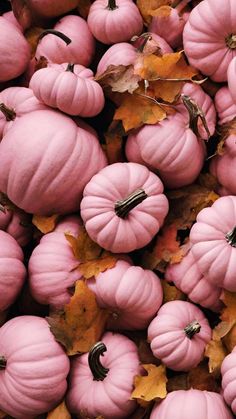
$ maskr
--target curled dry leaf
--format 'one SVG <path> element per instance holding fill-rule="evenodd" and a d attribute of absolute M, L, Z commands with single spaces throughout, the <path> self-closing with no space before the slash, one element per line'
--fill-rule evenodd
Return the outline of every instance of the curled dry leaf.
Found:
<path fill-rule="evenodd" d="M 137 0 L 137 5 L 144 20 L 144 23 L 147 25 L 151 22 L 152 16 L 151 14 L 153 10 L 155 10 L 163 6 L 168 5 L 170 6 L 172 2 L 172 0 Z"/>
<path fill-rule="evenodd" d="M 55 228 L 59 219 L 60 215 L 56 214 L 54 214 L 54 215 L 46 217 L 47 216 L 42 216 L 34 215 L 32 221 L 32 222 L 37 228 L 41 233 L 46 234 L 52 232 Z"/>
<path fill-rule="evenodd" d="M 47 419 L 71 419 L 71 416 L 66 406 L 65 401 L 62 401 L 59 405 L 47 414 Z"/>
<path fill-rule="evenodd" d="M 173 284 L 169 284 L 167 281 L 163 280 L 162 282 L 163 294 L 163 304 L 167 303 L 166 302 L 178 300 L 186 300 L 187 298 L 188 297 Z"/>
<path fill-rule="evenodd" d="M 147 403 L 145 402 L 159 401 L 159 399 L 163 399 L 167 396 L 166 383 L 167 383 L 166 370 L 165 366 L 161 365 L 157 366 L 152 364 L 144 364 L 143 367 L 149 375 L 143 376 L 136 376 L 134 379 L 134 389 L 131 396 L 132 399 L 136 399 L 141 406 L 146 407 Z"/>
<path fill-rule="evenodd" d="M 117 66 L 113 65 L 109 65 L 105 72 L 95 77 L 95 79 L 103 88 L 110 87 L 113 92 L 118 92 L 122 93 L 127 91 L 132 94 L 139 86 L 138 83 L 141 79 L 139 75 L 135 74 L 134 73 L 133 65 L 126 66 L 122 65 Z"/>
<path fill-rule="evenodd" d="M 227 351 L 222 342 L 216 327 L 213 331 L 212 338 L 210 342 L 208 344 L 205 351 L 205 356 L 209 358 L 208 364 L 209 372 L 215 376 L 215 377 L 219 377 L 220 375 L 220 371 L 221 365 L 224 359 L 227 354 Z"/>

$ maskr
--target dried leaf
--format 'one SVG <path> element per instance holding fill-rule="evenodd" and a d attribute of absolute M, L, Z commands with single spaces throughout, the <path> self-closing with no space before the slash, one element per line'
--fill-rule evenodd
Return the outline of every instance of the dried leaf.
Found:
<path fill-rule="evenodd" d="M 139 359 L 142 364 L 149 364 L 160 365 L 161 363 L 153 354 L 149 344 L 146 339 L 140 339 L 137 343 Z"/>
<path fill-rule="evenodd" d="M 71 415 L 68 410 L 66 406 L 65 401 L 62 401 L 59 405 L 47 414 L 47 419 L 71 419 Z"/>
<path fill-rule="evenodd" d="M 227 354 L 227 352 L 225 348 L 222 343 L 221 339 L 217 331 L 217 326 L 213 331 L 212 338 L 210 342 L 208 344 L 205 350 L 205 356 L 209 358 L 208 366 L 209 370 L 209 372 L 214 374 L 214 376 L 219 377 L 221 365 L 224 359 Z"/>
<path fill-rule="evenodd" d="M 199 176 L 198 181 L 200 185 L 212 191 L 213 191 L 217 190 L 218 186 L 218 183 L 217 178 L 210 173 L 201 173 Z"/>
<path fill-rule="evenodd" d="M 79 235 L 77 238 L 69 234 L 65 233 L 65 237 L 72 247 L 73 252 L 75 257 L 76 258 L 81 262 L 87 262 L 89 261 L 97 258 L 102 254 L 103 250 L 99 245 L 91 240 L 86 231 L 84 227 L 80 229 L 80 231 Z"/>
<path fill-rule="evenodd" d="M 38 45 L 39 37 L 41 34 L 45 29 L 40 27 L 32 27 L 27 30 L 26 31 L 24 35 L 26 38 L 30 46 L 31 50 L 31 57 L 32 59 L 35 55 L 36 50 Z"/>
<path fill-rule="evenodd" d="M 109 65 L 105 72 L 95 77 L 95 80 L 104 88 L 110 86 L 113 92 L 118 92 L 122 93 L 128 91 L 126 92 L 132 93 L 139 87 L 138 82 L 142 79 L 136 74 L 134 74 L 134 70 L 133 65 L 126 66 L 122 65 L 117 66 L 113 65 Z"/>
<path fill-rule="evenodd" d="M 162 282 L 163 292 L 163 304 L 167 303 L 166 302 L 178 300 L 186 300 L 187 298 L 187 297 L 183 292 L 176 288 L 177 287 L 173 284 L 169 284 L 167 281 L 163 280 Z"/>
<path fill-rule="evenodd" d="M 90 0 L 79 0 L 77 8 L 79 15 L 85 19 L 87 19 L 90 7 L 92 3 Z"/>
<path fill-rule="evenodd" d="M 51 330 L 56 340 L 64 346 L 69 356 L 70 356 L 80 353 L 88 352 L 92 346 L 94 344 L 99 340 L 104 330 L 106 321 L 109 315 L 108 311 L 99 308 L 94 294 L 87 286 L 83 280 L 76 281 L 75 292 L 71 299 L 69 304 L 65 305 L 64 310 L 54 314 L 50 317 L 47 318 Z"/>
<path fill-rule="evenodd" d="M 106 143 L 104 148 L 108 159 L 109 164 L 115 163 L 118 162 L 122 162 L 125 160 L 123 154 L 122 149 L 123 141 L 123 137 L 125 134 L 121 123 L 116 121 L 113 121 L 109 128 L 109 129 L 104 135 L 105 139 L 105 143 Z"/>
<path fill-rule="evenodd" d="M 221 298 L 225 306 L 222 311 L 220 318 L 224 322 L 228 325 L 228 332 L 235 326 L 236 322 L 236 293 L 232 293 L 228 291 L 224 290 L 223 294 Z"/>
<path fill-rule="evenodd" d="M 4 412 L 0 410 L 0 419 L 4 419 L 7 418 L 8 415 Z"/>
<path fill-rule="evenodd" d="M 154 10 L 150 10 L 148 13 L 153 17 L 166 18 L 170 16 L 172 9 L 173 8 L 167 5 L 164 5 Z"/>
<path fill-rule="evenodd" d="M 132 399 L 136 399 L 138 403 L 145 407 L 145 403 L 142 402 L 149 402 L 155 400 L 163 399 L 167 396 L 166 383 L 167 383 L 166 372 L 165 366 L 162 365 L 158 366 L 151 364 L 144 364 L 143 367 L 147 372 L 149 374 L 145 376 L 136 376 L 134 380 L 134 389 L 131 396 Z"/>
<path fill-rule="evenodd" d="M 51 216 L 42 216 L 34 215 L 32 221 L 32 223 L 36 226 L 38 230 L 44 234 L 46 234 L 53 231 L 54 230 L 59 219 L 60 215 L 56 214 L 55 214 Z"/>
<path fill-rule="evenodd" d="M 155 10 L 165 5 L 171 5 L 172 1 L 170 0 L 137 0 L 137 5 L 144 20 L 144 23 L 147 25 L 151 22 L 152 18 L 151 14 L 150 14 L 152 10 Z"/>
<path fill-rule="evenodd" d="M 229 331 L 222 339 L 222 341 L 224 345 L 227 349 L 229 352 L 233 352 L 232 351 L 236 345 L 236 325 L 234 325 Z"/>
<path fill-rule="evenodd" d="M 203 362 L 189 372 L 188 377 L 189 388 L 192 388 L 204 391 L 204 390 L 209 391 L 217 392 L 221 389 L 219 385 L 215 379 L 215 376 L 209 372 L 208 368 L 208 364 L 205 360 Z"/>
<path fill-rule="evenodd" d="M 88 279 L 94 276 L 96 276 L 100 273 L 105 271 L 106 270 L 114 267 L 117 261 L 116 257 L 115 257 L 111 254 L 108 252 L 104 252 L 102 256 L 100 258 L 92 260 L 88 262 L 81 263 L 78 268 L 78 269 L 85 279 Z"/>
<path fill-rule="evenodd" d="M 189 389 L 188 374 L 186 373 L 180 373 L 182 374 L 175 375 L 169 378 L 168 377 L 167 388 L 167 392 L 169 393 L 173 391 L 182 390 L 187 390 Z"/>
<path fill-rule="evenodd" d="M 147 92 L 150 96 L 150 91 L 152 91 L 153 96 L 158 100 L 160 99 L 166 102 L 171 103 L 175 102 L 178 98 L 182 88 L 183 84 L 183 82 L 175 81 L 177 82 L 169 81 L 165 81 L 157 80 L 159 81 L 149 82 L 149 87 L 147 91 Z"/>

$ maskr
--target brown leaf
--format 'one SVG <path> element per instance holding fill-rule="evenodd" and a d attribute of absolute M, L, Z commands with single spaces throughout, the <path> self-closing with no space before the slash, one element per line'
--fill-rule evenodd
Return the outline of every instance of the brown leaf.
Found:
<path fill-rule="evenodd" d="M 122 93 L 128 91 L 126 92 L 132 93 L 139 87 L 138 82 L 142 79 L 136 74 L 134 74 L 134 70 L 133 65 L 126 66 L 122 65 L 117 66 L 113 65 L 109 65 L 105 72 L 95 77 L 95 80 L 104 88 L 109 86 L 113 92 L 118 92 Z"/>
<path fill-rule="evenodd" d="M 51 330 L 56 340 L 64 346 L 69 356 L 70 356 L 80 353 L 88 352 L 92 346 L 99 340 L 104 330 L 106 321 L 109 315 L 108 311 L 99 308 L 94 294 L 87 286 L 83 280 L 76 281 L 75 292 L 71 299 L 69 304 L 65 305 L 64 310 L 54 314 L 50 317 L 47 318 Z"/>
<path fill-rule="evenodd" d="M 48 64 L 48 60 L 45 58 L 47 57 L 41 56 L 40 55 L 39 59 L 36 59 L 35 70 L 35 72 L 43 68 L 46 68 Z"/>
<path fill-rule="evenodd" d="M 66 406 L 65 401 L 62 401 L 59 405 L 47 414 L 47 419 L 71 419 L 71 415 L 68 410 Z"/>
<path fill-rule="evenodd" d="M 5 419 L 8 415 L 4 412 L 0 410 L 0 419 Z"/>
<path fill-rule="evenodd" d="M 233 352 L 232 351 L 236 345 L 236 325 L 234 325 L 230 330 L 222 339 L 224 345 L 227 349 L 229 352 Z"/>
<path fill-rule="evenodd" d="M 87 19 L 90 7 L 92 3 L 91 0 L 79 0 L 77 8 L 79 15 L 85 19 Z"/>
<path fill-rule="evenodd" d="M 125 135 L 122 124 L 118 121 L 113 121 L 110 126 L 108 130 L 104 135 L 105 139 L 105 143 L 104 149 L 106 153 L 108 160 L 109 164 L 110 164 L 118 162 L 122 162 L 125 160 L 123 154 L 122 150 L 123 140 L 123 136 Z"/>
<path fill-rule="evenodd" d="M 220 375 L 220 371 L 221 365 L 224 359 L 227 354 L 227 352 L 225 348 L 217 331 L 217 326 L 213 331 L 212 338 L 210 342 L 208 344 L 205 350 L 205 356 L 209 358 L 208 366 L 210 374 L 214 374 L 214 376 L 219 377 Z"/>
<path fill-rule="evenodd" d="M 45 29 L 44 29 L 40 27 L 32 27 L 28 29 L 27 29 L 24 35 L 26 38 L 30 46 L 31 50 L 31 57 L 32 59 L 35 55 L 36 50 L 38 45 L 39 37 L 41 34 Z"/>
<path fill-rule="evenodd" d="M 138 347 L 138 351 L 139 359 L 142 364 L 149 364 L 160 365 L 161 363 L 153 354 L 151 350 L 150 345 L 147 341 L 146 339 L 141 339 L 136 343 Z"/>
<path fill-rule="evenodd" d="M 229 330 L 230 330 L 235 326 L 236 322 L 236 293 L 232 293 L 228 291 L 224 290 L 223 294 L 221 298 L 225 306 L 223 309 L 220 317 L 222 321 L 227 323 L 228 325 Z"/>
<path fill-rule="evenodd" d="M 32 221 L 32 223 L 36 226 L 38 230 L 44 234 L 46 234 L 53 231 L 54 230 L 59 219 L 60 215 L 56 214 L 55 214 L 51 216 L 42 216 L 34 215 Z"/>
<path fill-rule="evenodd" d="M 148 92 L 152 91 L 154 97 L 158 100 L 160 99 L 166 102 L 171 103 L 175 102 L 177 99 L 181 91 L 183 84 L 183 82 L 176 81 L 176 82 L 171 81 L 167 81 L 157 80 L 158 81 L 151 82 L 149 83 L 149 87 L 147 91 Z"/>
<path fill-rule="evenodd" d="M 189 389 L 188 374 L 186 373 L 180 373 L 182 374 L 175 375 L 169 378 L 168 377 L 167 388 L 167 392 L 169 393 L 173 391 L 182 390 L 187 390 Z"/>
<path fill-rule="evenodd" d="M 86 231 L 84 227 L 83 228 L 81 227 L 79 235 L 77 238 L 67 233 L 65 233 L 65 237 L 72 247 L 73 252 L 75 257 L 76 258 L 81 262 L 87 262 L 94 259 L 98 258 L 101 254 L 103 250 L 99 245 L 91 240 Z"/>
<path fill-rule="evenodd" d="M 174 284 L 170 284 L 166 281 L 164 280 L 162 281 L 163 293 L 163 304 L 170 301 L 181 300 L 186 300 L 187 298 L 187 297 L 182 291 L 178 290 Z"/>
<path fill-rule="evenodd" d="M 217 178 L 210 173 L 201 173 L 199 176 L 198 181 L 200 185 L 208 189 L 209 190 L 213 191 L 217 190 L 218 186 L 218 183 Z"/>
<path fill-rule="evenodd" d="M 94 276 L 96 276 L 100 273 L 105 271 L 106 270 L 114 267 L 117 261 L 116 257 L 109 253 L 104 251 L 102 257 L 86 262 L 82 263 L 81 262 L 78 268 L 78 269 L 85 279 L 88 279 Z"/>
<path fill-rule="evenodd" d="M 169 5 L 165 5 L 158 8 L 159 9 L 151 10 L 149 12 L 150 16 L 155 17 L 165 18 L 170 16 L 172 8 L 173 7 L 167 6 Z"/>
<path fill-rule="evenodd" d="M 163 399 L 167 396 L 166 383 L 167 383 L 166 372 L 165 366 L 162 365 L 158 366 L 151 364 L 144 364 L 143 367 L 147 372 L 149 374 L 145 376 L 136 376 L 134 380 L 134 389 L 131 396 L 132 399 L 136 399 L 138 403 L 145 407 L 145 403 L 142 402 L 149 402 L 155 400 Z"/>
<path fill-rule="evenodd" d="M 152 10 L 155 10 L 165 5 L 171 5 L 172 1 L 170 0 L 137 0 L 137 5 L 143 17 L 145 25 L 146 24 L 147 25 L 151 22 L 152 18 L 151 14 L 150 14 Z"/>
<path fill-rule="evenodd" d="M 188 377 L 189 388 L 192 388 L 197 389 L 202 391 L 206 390 L 207 391 L 218 392 L 220 391 L 220 387 L 216 380 L 215 381 L 215 376 L 210 373 L 208 369 L 208 364 L 205 360 L 203 362 L 189 372 Z"/>

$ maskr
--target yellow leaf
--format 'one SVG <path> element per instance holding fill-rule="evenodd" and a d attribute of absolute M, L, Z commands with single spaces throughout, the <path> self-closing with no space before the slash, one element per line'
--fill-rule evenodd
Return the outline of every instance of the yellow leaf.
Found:
<path fill-rule="evenodd" d="M 236 324 L 236 293 L 232 293 L 228 291 L 224 290 L 224 292 L 221 298 L 225 306 L 225 307 L 222 311 L 221 316 L 220 316 L 222 321 L 227 322 L 230 329 Z"/>
<path fill-rule="evenodd" d="M 164 5 L 154 10 L 150 10 L 148 13 L 150 14 L 150 16 L 154 17 L 166 18 L 170 16 L 172 8 L 170 6 L 166 5 Z"/>
<path fill-rule="evenodd" d="M 182 291 L 178 290 L 174 284 L 173 285 L 168 283 L 168 282 L 164 280 L 162 281 L 163 293 L 163 304 L 170 301 L 181 300 L 186 300 L 187 298 L 187 297 Z"/>
<path fill-rule="evenodd" d="M 54 215 L 46 217 L 47 216 L 42 216 L 34 215 L 32 221 L 32 223 L 36 226 L 38 230 L 44 234 L 46 234 L 53 231 L 55 228 L 57 223 L 60 216 L 58 214 L 54 214 Z"/>
<path fill-rule="evenodd" d="M 209 358 L 208 366 L 209 368 L 209 372 L 214 374 L 214 376 L 219 377 L 220 375 L 220 371 L 221 365 L 224 359 L 227 354 L 227 352 L 225 348 L 222 343 L 221 339 L 217 331 L 216 327 L 213 331 L 212 338 L 210 342 L 208 344 L 205 350 L 205 356 Z"/>
<path fill-rule="evenodd" d="M 94 276 L 96 276 L 100 273 L 105 271 L 106 270 L 114 267 L 117 261 L 117 260 L 113 255 L 108 252 L 104 252 L 102 256 L 100 258 L 92 260 L 88 262 L 82 263 L 79 265 L 78 269 L 85 279 L 88 279 Z"/>
<path fill-rule="evenodd" d="M 87 262 L 94 259 L 98 258 L 101 254 L 103 250 L 100 246 L 91 240 L 86 231 L 84 227 L 80 229 L 80 231 L 79 235 L 77 238 L 65 232 L 65 236 L 67 240 L 70 244 L 72 248 L 75 258 L 76 258 L 81 262 Z"/>
<path fill-rule="evenodd" d="M 171 5 L 172 1 L 170 0 L 137 0 L 137 5 L 143 17 L 145 24 L 148 25 L 151 21 L 152 17 L 150 13 L 151 13 L 152 10 L 155 10 L 165 5 Z"/>
<path fill-rule="evenodd" d="M 64 401 L 59 404 L 61 405 L 59 405 L 47 414 L 47 419 L 71 419 L 71 416 L 65 404 L 65 401 Z"/>
<path fill-rule="evenodd" d="M 151 364 L 144 364 L 143 367 L 147 372 L 149 374 L 145 376 L 136 376 L 134 380 L 134 389 L 131 396 L 132 399 L 136 399 L 139 404 L 143 405 L 143 402 L 149 402 L 154 400 L 163 399 L 165 398 L 167 394 L 166 385 L 167 381 L 166 374 L 166 368 L 162 365 L 158 366 Z"/>
<path fill-rule="evenodd" d="M 176 81 L 176 82 L 171 81 L 167 81 L 157 80 L 158 81 L 150 82 L 149 85 L 148 92 L 151 91 L 153 92 L 153 96 L 158 100 L 161 99 L 166 102 L 171 103 L 172 103 L 177 100 L 181 91 L 183 84 L 183 82 Z"/>

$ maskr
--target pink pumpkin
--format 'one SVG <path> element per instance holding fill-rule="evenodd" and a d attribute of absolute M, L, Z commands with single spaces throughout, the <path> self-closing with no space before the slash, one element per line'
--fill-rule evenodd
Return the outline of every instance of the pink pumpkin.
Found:
<path fill-rule="evenodd" d="M 38 110 L 47 109 L 47 107 L 36 98 L 32 90 L 28 88 L 22 87 L 10 87 L 0 92 L 0 140 L 4 134 L 5 135 L 7 131 L 13 124 L 17 119 L 30 112 Z"/>
<path fill-rule="evenodd" d="M 221 125 L 231 121 L 236 117 L 236 104 L 234 103 L 228 87 L 225 86 L 218 90 L 218 91 L 215 96 L 214 100 L 217 113 L 218 117 L 218 124 Z"/>
<path fill-rule="evenodd" d="M 5 231 L 13 237 L 17 242 L 22 247 L 28 244 L 32 237 L 33 230 L 32 227 L 31 220 L 29 215 L 20 210 L 10 210 L 5 207 L 5 212 L 0 211 L 0 230 Z"/>
<path fill-rule="evenodd" d="M 190 234 L 190 238 L 192 245 L 192 253 L 200 271 L 204 275 L 207 280 L 216 286 L 221 287 L 233 292 L 236 292 L 236 278 L 235 274 L 236 268 L 236 196 L 227 196 L 218 199 L 210 208 L 205 208 L 198 213 L 197 221 L 192 228 Z"/>
<path fill-rule="evenodd" d="M 193 302 L 202 306 L 210 309 L 214 311 L 219 311 L 222 307 L 222 303 L 219 299 L 222 291 L 219 287 L 216 287 L 212 284 L 208 282 L 200 272 L 191 252 L 190 250 L 187 255 L 184 257 L 180 263 L 174 264 L 169 265 L 165 273 L 165 279 L 170 282 L 173 282 L 177 288 L 187 295 L 189 299 Z"/>
<path fill-rule="evenodd" d="M 236 346 L 231 353 L 225 357 L 221 366 L 222 383 L 223 395 L 224 398 L 226 402 L 231 408 L 234 414 L 236 414 L 236 390 L 235 386 L 236 376 Z"/>
<path fill-rule="evenodd" d="M 236 54 L 236 38 L 235 31 L 236 23 L 235 0 L 204 0 L 193 9 L 191 13 L 188 21 L 185 26 L 183 35 L 184 49 L 190 63 L 204 74 L 211 77 L 215 81 L 222 82 L 227 80 L 227 70 L 230 62 Z"/>
<path fill-rule="evenodd" d="M 0 82 L 4 82 L 12 79 L 22 74 L 26 68 L 30 59 L 30 47 L 28 43 L 19 29 L 12 23 L 3 17 L 0 17 L 0 36 L 1 40 L 0 51 L 1 60 L 0 67 Z"/>
<path fill-rule="evenodd" d="M 136 402 L 130 398 L 133 388 L 134 376 L 140 373 L 140 366 L 137 348 L 135 344 L 128 338 L 120 334 L 115 334 L 108 332 L 102 337 L 102 341 L 93 346 L 88 354 L 76 357 L 72 360 L 69 381 L 69 389 L 67 395 L 66 401 L 69 411 L 78 415 L 81 411 L 86 413 L 89 417 L 96 417 L 101 415 L 107 419 L 122 418 L 128 417 L 135 408 Z M 104 355 L 101 364 L 100 355 Z"/>
<path fill-rule="evenodd" d="M 58 31 L 66 35 L 72 41 L 67 45 L 63 40 L 53 34 L 49 34 L 43 37 L 39 42 L 36 52 L 36 58 L 39 59 L 41 55 L 51 62 L 61 64 L 66 62 L 88 66 L 92 60 L 95 47 L 95 42 L 91 33 L 85 20 L 78 16 L 72 15 L 68 15 L 59 20 L 54 27 L 54 30 Z"/>
<path fill-rule="evenodd" d="M 22 250 L 14 238 L 9 234 L 5 232 L 0 230 L 0 311 L 2 311 L 9 307 L 16 299 L 21 289 L 25 279 L 26 275 L 26 271 L 25 267 L 23 263 L 24 256 Z"/>
<path fill-rule="evenodd" d="M 143 20 L 138 8 L 131 0 L 95 0 L 90 7 L 87 22 L 88 20 L 88 25 L 92 33 L 96 39 L 105 44 L 111 44 L 130 40 L 134 35 L 138 35 L 142 32 L 143 26 Z"/>
<path fill-rule="evenodd" d="M 168 394 L 166 398 L 159 404 L 155 405 L 151 413 L 150 419 L 221 419 L 234 419 L 232 414 L 225 404 L 223 398 L 220 394 L 213 392 L 191 389 L 186 391 L 182 390 L 174 391 Z"/>
<path fill-rule="evenodd" d="M 42 318 L 34 316 L 23 316 L 13 318 L 2 326 L 0 332 L 0 409 L 17 419 L 33 419 L 39 414 L 47 412 L 55 407 L 62 399 L 66 391 L 67 385 L 66 378 L 69 371 L 69 360 L 62 348 L 55 340 L 50 331 L 49 326 L 46 320 Z"/>
<path fill-rule="evenodd" d="M 81 216 L 83 220 L 87 231 L 90 237 L 102 247 L 115 253 L 128 252 L 142 247 L 149 243 L 154 236 L 159 230 L 168 211 L 168 201 L 166 197 L 163 193 L 163 185 L 159 178 L 145 167 L 134 163 L 115 163 L 105 168 L 92 178 L 90 182 L 85 187 L 81 204 Z"/>
<path fill-rule="evenodd" d="M 103 91 L 101 87 L 94 79 L 92 71 L 81 65 L 65 64 L 49 64 L 48 67 L 36 71 L 30 81 L 30 87 L 33 91 L 35 95 L 39 100 L 47 105 L 60 110 L 70 115 L 90 116 L 94 116 L 101 112 L 105 103 Z"/>
<path fill-rule="evenodd" d="M 1 16 L 3 17 L 9 21 L 10 23 L 14 24 L 16 28 L 20 30 L 22 32 L 23 32 L 23 28 L 22 27 L 19 23 L 14 14 L 13 11 L 10 11 L 5 13 Z"/>
<path fill-rule="evenodd" d="M 79 265 L 79 261 L 75 258 L 71 247 L 65 236 L 65 232 L 77 237 L 79 233 L 81 222 L 78 216 L 69 216 L 59 223 L 53 232 L 44 235 L 32 253 L 29 262 L 28 271 L 29 269 L 29 283 L 31 293 L 35 300 L 42 304 L 48 304 L 54 308 L 61 308 L 70 301 L 71 296 L 70 289 L 81 276 L 80 272 L 76 269 Z"/>
<path fill-rule="evenodd" d="M 143 269 L 137 266 L 131 266 L 131 264 L 123 260 L 117 260 L 116 266 L 101 273 L 97 276 L 87 281 L 89 288 L 95 293 L 97 301 L 100 307 L 107 308 L 112 312 L 108 322 L 107 327 L 112 330 L 123 329 L 127 330 L 142 329 L 146 328 L 158 310 L 161 305 L 163 296 L 162 287 L 159 278 L 152 271 Z"/>
<path fill-rule="evenodd" d="M 228 81 L 228 85 L 229 91 L 233 100 L 234 104 L 236 104 L 236 90 L 235 86 L 236 78 L 236 57 L 234 57 L 230 63 L 228 67 L 227 75 Z M 235 43 L 236 41 L 236 34 L 235 36 Z"/>
<path fill-rule="evenodd" d="M 79 128 L 69 117 L 52 110 L 41 110 L 25 115 L 17 121 L 4 137 L 0 145 L 0 157 L 1 161 L 0 174 L 0 190 L 7 195 L 14 204 L 27 212 L 43 215 L 58 213 L 65 214 L 78 210 L 82 193 L 85 186 L 94 174 L 106 165 L 106 159 L 94 131 L 83 122 Z"/>
<path fill-rule="evenodd" d="M 197 366 L 203 357 L 205 348 L 211 337 L 212 332 L 207 320 L 199 308 L 188 302 L 175 300 L 165 303 L 158 312 L 157 316 L 153 319 L 148 328 L 148 339 L 150 343 L 152 351 L 155 357 L 159 359 L 169 368 L 176 371 L 187 371 Z"/>

